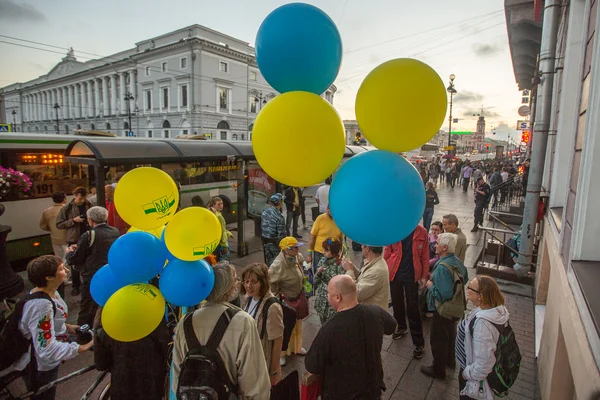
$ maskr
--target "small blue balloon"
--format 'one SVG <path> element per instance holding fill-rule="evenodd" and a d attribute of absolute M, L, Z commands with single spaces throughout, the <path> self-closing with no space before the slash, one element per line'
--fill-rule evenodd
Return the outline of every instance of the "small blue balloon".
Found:
<path fill-rule="evenodd" d="M 342 58 L 342 43 L 340 34 L 335 24 L 328 15 L 318 8 L 308 4 L 300 3 L 291 3 L 280 7 L 271 12 L 265 19 L 258 30 L 256 41 L 256 58 L 261 73 L 268 83 L 276 90 L 281 93 L 293 91 L 306 91 L 320 95 L 326 91 L 334 81 L 339 71 Z"/>
<path fill-rule="evenodd" d="M 159 239 L 149 233 L 140 231 L 130 232 L 118 238 L 112 245 L 109 251 L 108 257 L 109 265 L 115 275 L 127 284 L 143 282 L 149 281 L 159 273 L 165 264 L 166 258 L 163 246 Z"/>
<path fill-rule="evenodd" d="M 214 284 L 214 274 L 210 265 L 204 260 L 191 261 L 191 262 L 178 259 L 172 259 L 167 265 L 162 272 L 159 281 L 159 288 L 165 299 L 170 303 L 177 306 L 193 306 L 199 304 L 209 295 L 213 288 Z"/>
<path fill-rule="evenodd" d="M 118 290 L 127 285 L 127 284 L 114 274 L 108 264 L 102 267 L 94 274 L 90 284 L 90 292 L 92 297 L 97 304 L 101 306 L 104 306 L 107 300 Z"/>
<path fill-rule="evenodd" d="M 403 239 L 413 231 L 422 217 L 425 205 L 425 188 L 420 175 L 410 162 L 400 155 L 388 151 L 374 150 L 355 155 L 343 164 L 335 176 L 331 186 L 329 203 L 333 219 L 342 232 L 354 241 L 371 246 L 383 246 L 395 243 Z"/>

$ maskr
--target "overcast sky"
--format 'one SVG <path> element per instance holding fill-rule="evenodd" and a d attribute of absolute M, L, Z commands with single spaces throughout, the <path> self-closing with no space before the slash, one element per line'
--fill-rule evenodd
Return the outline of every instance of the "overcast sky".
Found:
<path fill-rule="evenodd" d="M 453 117 L 460 119 L 452 130 L 475 131 L 477 117 L 472 114 L 484 111 L 488 132 L 491 126 L 497 127 L 496 139 L 506 139 L 509 133 L 514 138 L 521 97 L 515 82 L 508 44 L 503 6 L 504 0 L 316 0 L 307 2 L 318 6 L 331 16 L 341 33 L 345 52 L 341 70 L 335 83 L 339 90 L 333 102 L 343 119 L 354 119 L 354 102 L 357 89 L 368 72 L 386 60 L 403 57 L 417 58 L 433 67 L 447 84 L 450 73 L 456 74 L 455 86 L 458 93 L 455 97 Z M 107 56 L 132 47 L 136 42 L 197 23 L 253 44 L 261 22 L 270 11 L 290 1 L 274 0 L 179 0 L 175 2 L 144 0 L 105 0 L 101 2 L 65 0 L 0 0 L 0 35 L 29 40 L 60 47 L 53 48 L 0 37 L 0 51 L 3 56 L 0 65 L 0 88 L 15 82 L 28 81 L 46 73 L 61 60 L 68 47 L 74 47 L 76 57 L 78 50 Z M 45 48 L 61 54 L 23 47 L 22 45 Z M 1 42 L 19 43 L 18 47 Z M 447 119 L 442 129 L 448 130 Z"/>

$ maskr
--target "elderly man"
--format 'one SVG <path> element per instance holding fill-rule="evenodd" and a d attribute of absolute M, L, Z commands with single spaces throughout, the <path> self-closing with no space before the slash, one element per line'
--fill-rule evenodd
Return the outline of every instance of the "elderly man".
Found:
<path fill-rule="evenodd" d="M 389 273 L 387 263 L 382 257 L 383 247 L 378 247 L 362 245 L 362 255 L 365 261 L 363 268 L 359 271 L 349 259 L 343 259 L 342 265 L 347 274 L 356 281 L 358 301 L 362 304 L 372 304 L 377 305 L 387 312 L 389 305 Z"/>
<path fill-rule="evenodd" d="M 449 233 L 442 233 L 438 237 L 435 249 L 436 253 L 440 258 L 436 265 L 431 278 L 427 283 L 428 293 L 427 292 L 428 309 L 434 313 L 431 327 L 430 342 L 433 358 L 433 366 L 422 366 L 421 370 L 425 375 L 444 380 L 446 376 L 446 367 L 455 368 L 455 357 L 456 323 L 464 314 L 466 302 L 464 286 L 468 279 L 468 273 L 462 261 L 454 254 L 457 241 L 457 235 Z M 451 305 L 453 309 L 446 308 Z"/>
<path fill-rule="evenodd" d="M 51 241 L 54 253 L 59 258 L 64 260 L 67 243 L 65 238 L 66 230 L 57 228 L 56 223 L 58 215 L 65 204 L 67 200 L 65 192 L 56 192 L 52 194 L 53 205 L 45 210 L 42 214 L 40 222 L 40 227 L 42 230 L 50 232 Z"/>
<path fill-rule="evenodd" d="M 328 301 L 336 313 L 319 331 L 306 356 L 305 365 L 308 372 L 323 376 L 323 398 L 335 400 L 360 399 L 380 399 L 385 388 L 381 356 L 383 336 L 392 334 L 396 328 L 396 321 L 389 313 L 374 305 L 359 304 L 356 284 L 348 275 L 339 275 L 332 278 L 328 285 Z"/>
<path fill-rule="evenodd" d="M 216 345 L 216 353 L 222 362 L 214 361 L 217 366 L 222 365 L 224 371 L 219 367 L 216 375 L 227 381 L 228 389 L 240 399 L 269 400 L 271 384 L 256 324 L 252 316 L 228 302 L 238 296 L 238 281 L 234 267 L 226 263 L 219 263 L 213 267 L 215 279 L 213 289 L 199 309 L 181 319 L 176 329 L 173 351 L 173 360 L 172 389 L 180 399 L 187 388 L 190 392 L 187 397 L 198 398 L 199 391 L 194 390 L 195 371 L 182 369 L 187 356 L 191 350 L 187 344 L 195 342 L 197 346 L 208 346 L 209 338 L 217 338 L 211 341 Z M 220 400 L 223 388 L 211 388 L 219 391 Z M 189 333 L 193 333 L 195 337 L 188 337 Z"/>
<path fill-rule="evenodd" d="M 269 267 L 280 252 L 279 245 L 280 241 L 286 236 L 285 220 L 281 212 L 283 205 L 283 197 L 280 193 L 276 193 L 269 198 L 269 206 L 262 212 L 261 219 L 261 225 L 262 239 L 265 262 Z"/>
<path fill-rule="evenodd" d="M 457 240 L 456 247 L 454 252 L 457 257 L 464 263 L 466 252 L 468 246 L 466 236 L 458 226 L 459 222 L 457 217 L 453 214 L 449 214 L 442 217 L 444 231 L 448 233 L 452 233 L 457 235 Z"/>
<path fill-rule="evenodd" d="M 87 221 L 91 229 L 83 234 L 76 245 L 72 245 L 67 249 L 66 260 L 69 265 L 77 265 L 82 276 L 83 282 L 81 288 L 81 306 L 78 317 L 78 324 L 81 325 L 87 324 L 92 326 L 97 308 L 97 304 L 93 299 L 90 292 L 90 283 L 96 271 L 108 263 L 108 252 L 113 242 L 120 236 L 119 231 L 115 228 L 107 225 L 108 212 L 104 207 L 95 206 L 87 210 Z"/>

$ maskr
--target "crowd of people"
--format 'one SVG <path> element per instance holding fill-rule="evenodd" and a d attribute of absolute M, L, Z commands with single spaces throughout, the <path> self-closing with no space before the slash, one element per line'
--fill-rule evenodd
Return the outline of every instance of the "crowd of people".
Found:
<path fill-rule="evenodd" d="M 434 206 L 440 203 L 435 187 L 445 181 L 451 188 L 458 177 L 466 188 L 472 176 L 476 181 L 475 191 L 482 198 L 490 195 L 479 183 L 484 175 L 493 181 L 497 167 L 489 174 L 485 165 L 454 162 L 437 162 L 421 169 L 426 187 L 426 205 L 422 224 L 404 239 L 386 247 L 360 245 L 360 266 L 350 261 L 347 239 L 337 226 L 328 205 L 329 178 L 316 194 L 319 214 L 312 226 L 306 255 L 300 251 L 299 216 L 304 215 L 303 189 L 290 187 L 285 194 L 272 194 L 260 222 L 265 261 L 244 266 L 240 279 L 230 260 L 228 240 L 231 236 L 222 217 L 223 201 L 217 196 L 207 203 L 222 224 L 222 237 L 218 248 L 209 258 L 216 280 L 209 296 L 178 322 L 173 335 L 171 389 L 177 396 L 201 386 L 190 372 L 198 354 L 216 361 L 215 393 L 231 392 L 241 399 L 269 399 L 271 388 L 283 380 L 282 367 L 291 357 L 304 356 L 307 372 L 321 377 L 323 399 L 380 399 L 386 389 L 381 358 L 383 335 L 399 340 L 410 332 L 415 360 L 422 358 L 427 350 L 423 328 L 423 318 L 432 318 L 429 348 L 433 356 L 433 365 L 421 367 L 422 374 L 444 380 L 448 369 L 459 367 L 460 398 L 494 398 L 484 379 L 493 367 L 498 331 L 489 327 L 509 321 L 503 298 L 495 281 L 482 275 L 469 281 L 464 263 L 467 241 L 455 214 L 444 215 L 441 221 L 433 221 Z M 65 193 L 53 194 L 54 205 L 42 213 L 40 228 L 50 231 L 55 255 L 40 257 L 29 264 L 27 274 L 34 287 L 30 295 L 44 293 L 26 301 L 18 327 L 24 338 L 33 341 L 33 360 L 28 352 L 0 375 L 31 369 L 28 387 L 32 390 L 57 378 L 60 363 L 93 348 L 97 369 L 111 371 L 111 399 L 161 399 L 168 368 L 170 334 L 164 321 L 151 335 L 137 342 L 125 343 L 112 339 L 102 330 L 101 309 L 92 299 L 89 286 L 94 273 L 107 262 L 110 245 L 130 228 L 120 218 L 112 200 L 113 186 L 106 186 L 107 200 L 103 208 L 82 188 L 75 189 L 73 200 L 67 204 Z M 303 319 L 310 315 L 309 297 L 323 326 L 308 349 L 302 345 Z M 63 298 L 69 267 L 71 271 L 72 295 L 82 295 L 77 325 L 66 324 L 69 309 Z M 79 344 L 73 336 L 81 325 L 95 326 L 96 335 L 94 340 Z M 33 398 L 54 400 L 55 388 Z M 467 298 L 475 308 L 465 317 Z M 475 321 L 472 336 L 464 332 Z"/>

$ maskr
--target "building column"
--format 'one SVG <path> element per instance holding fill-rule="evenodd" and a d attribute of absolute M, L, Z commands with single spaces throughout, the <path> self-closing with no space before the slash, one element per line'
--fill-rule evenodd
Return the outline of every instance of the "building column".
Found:
<path fill-rule="evenodd" d="M 61 87 L 61 101 L 62 99 L 61 111 L 62 119 L 65 120 L 68 118 L 68 95 L 67 97 L 66 87 L 62 86 L 64 87 Z"/>
<path fill-rule="evenodd" d="M 129 71 L 130 79 L 130 83 L 129 92 L 134 98 L 130 103 L 130 109 L 132 112 L 135 108 L 135 101 L 137 100 L 136 91 L 136 69 L 132 69 Z"/>
<path fill-rule="evenodd" d="M 98 78 L 96 78 L 91 82 L 93 82 L 94 90 L 94 101 L 95 105 L 94 114 L 95 116 L 99 116 L 101 111 L 100 98 L 100 89 L 99 85 Z"/>
<path fill-rule="evenodd" d="M 79 86 L 80 105 L 79 114 L 80 118 L 84 118 L 87 117 L 86 104 L 86 100 L 85 83 L 80 81 Z"/>
<path fill-rule="evenodd" d="M 73 95 L 75 108 L 74 111 L 74 118 L 79 118 L 81 117 L 80 112 L 80 100 L 78 88 L 78 84 L 74 84 L 73 86 L 72 84 L 73 91 Z"/>
<path fill-rule="evenodd" d="M 110 105 L 110 114 L 112 115 L 116 115 L 117 113 L 117 108 L 116 104 L 117 100 L 117 92 L 116 75 L 111 73 L 110 78 L 110 92 L 111 96 Z"/>
<path fill-rule="evenodd" d="M 51 99 L 51 92 L 48 90 L 44 92 L 44 105 L 45 119 L 47 120 L 51 120 L 51 104 L 52 106 Z"/>
<path fill-rule="evenodd" d="M 120 83 L 119 88 L 119 93 L 118 95 L 120 103 L 120 112 L 122 115 L 127 113 L 126 105 L 124 99 L 126 92 L 127 92 L 126 87 L 126 77 L 125 72 L 119 72 Z"/>
<path fill-rule="evenodd" d="M 93 99 L 92 94 L 92 85 L 93 81 L 90 80 L 85 82 L 86 86 L 87 100 L 87 117 L 91 119 L 94 115 Z"/>
<path fill-rule="evenodd" d="M 54 89 L 51 89 L 49 92 L 49 98 L 51 106 L 50 110 L 51 108 L 50 120 L 54 120 L 54 109 L 53 107 L 55 103 L 55 100 Z"/>
<path fill-rule="evenodd" d="M 43 91 L 41 92 L 40 93 L 41 97 L 40 106 L 41 116 L 41 120 L 46 120 L 46 109 L 45 92 Z"/>
<path fill-rule="evenodd" d="M 75 117 L 74 95 L 73 90 L 73 85 L 68 85 L 67 88 L 69 107 L 69 111 L 68 113 L 69 119 L 74 119 Z"/>
<path fill-rule="evenodd" d="M 34 119 L 35 121 L 39 121 L 38 114 L 38 107 L 39 97 L 37 92 L 35 95 L 34 93 L 34 100 L 33 104 L 34 110 Z"/>
<path fill-rule="evenodd" d="M 102 108 L 104 118 L 109 116 L 109 107 L 108 86 L 108 82 L 105 76 L 99 79 L 101 79 L 102 95 L 102 103 L 103 107 Z"/>

